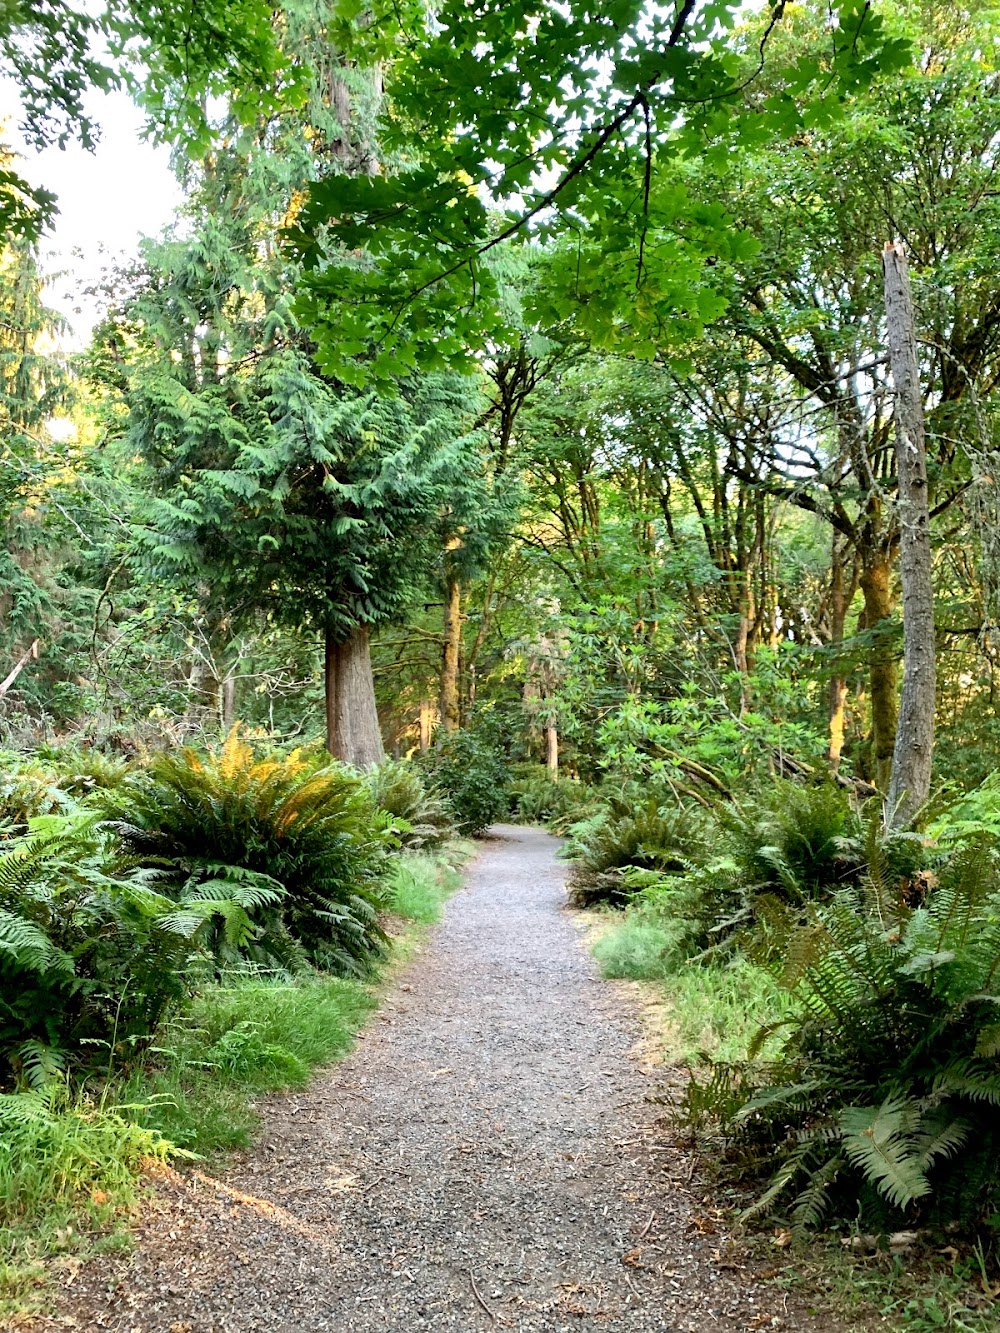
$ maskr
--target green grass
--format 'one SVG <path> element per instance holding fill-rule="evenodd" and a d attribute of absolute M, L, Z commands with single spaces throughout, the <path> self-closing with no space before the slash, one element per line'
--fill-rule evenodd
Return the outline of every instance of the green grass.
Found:
<path fill-rule="evenodd" d="M 816 1313 L 834 1313 L 846 1333 L 873 1333 L 877 1329 L 897 1330 L 901 1333 L 994 1333 L 1000 1325 L 996 1304 L 985 1292 L 995 1287 L 995 1264 L 987 1266 L 980 1251 L 967 1247 L 918 1247 L 896 1254 L 884 1249 L 859 1255 L 845 1248 L 839 1238 L 818 1237 L 787 1252 L 787 1260 L 772 1278 L 773 1283 L 804 1298 Z M 773 1247 L 761 1238 L 755 1246 L 762 1261 L 774 1259 Z"/>
<path fill-rule="evenodd" d="M 684 935 L 684 924 L 641 905 L 614 914 L 614 924 L 599 933 L 591 947 L 605 977 L 656 982 L 664 1003 L 656 1035 L 666 1062 L 689 1063 L 704 1055 L 723 1060 L 743 1059 L 759 1028 L 792 1012 L 791 1000 L 770 975 L 738 953 L 728 963 L 686 962 L 679 955 L 678 944 Z"/>
<path fill-rule="evenodd" d="M 161 1136 L 130 1121 L 126 1112 L 80 1094 L 71 1097 L 62 1085 L 54 1084 L 47 1089 L 0 1096 L 0 1319 L 27 1308 L 45 1275 L 43 1260 L 78 1249 L 82 1236 L 109 1231 L 114 1239 L 116 1219 L 136 1202 L 138 1175 L 147 1163 L 167 1160 L 172 1151 Z"/>
<path fill-rule="evenodd" d="M 248 1146 L 259 1124 L 251 1099 L 263 1093 L 305 1086 L 314 1068 L 328 1064 L 348 1053 L 356 1033 L 378 1001 L 372 988 L 358 982 L 315 974 L 289 981 L 236 976 L 227 984 L 208 987 L 162 1035 L 154 1063 L 130 1076 L 117 1090 L 119 1098 L 135 1107 L 130 1113 L 143 1127 L 154 1129 L 179 1146 L 204 1156 Z"/>
<path fill-rule="evenodd" d="M 452 843 L 443 853 L 412 853 L 399 859 L 394 866 L 387 888 L 387 905 L 392 912 L 405 919 L 420 924 L 433 924 L 440 919 L 445 900 L 460 884 L 462 879 L 460 868 L 475 852 L 474 844 L 465 841 Z"/>
<path fill-rule="evenodd" d="M 677 933 L 661 918 L 652 916 L 640 910 L 630 910 L 616 915 L 621 919 L 595 939 L 592 949 L 604 977 L 637 980 L 664 980 L 673 973 L 677 964 Z"/>
<path fill-rule="evenodd" d="M 683 964 L 664 983 L 663 992 L 667 1007 L 663 1035 L 666 1058 L 672 1062 L 687 1063 L 706 1055 L 717 1060 L 740 1060 L 746 1058 L 749 1045 L 762 1026 L 777 1021 L 793 1012 L 792 1002 L 770 975 L 743 957 L 738 956 L 728 965 Z M 780 1040 L 780 1033 L 763 1046 L 762 1054 L 765 1058 Z"/>

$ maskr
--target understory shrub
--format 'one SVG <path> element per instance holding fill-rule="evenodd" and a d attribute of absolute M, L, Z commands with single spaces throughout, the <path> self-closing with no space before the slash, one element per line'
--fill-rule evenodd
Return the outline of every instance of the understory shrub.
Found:
<path fill-rule="evenodd" d="M 438 735 L 433 746 L 421 757 L 421 761 L 435 786 L 444 793 L 453 812 L 458 830 L 462 835 L 471 837 L 483 833 L 488 826 L 502 817 L 508 809 L 508 775 L 502 754 L 486 735 L 476 731 L 468 729 Z"/>
<path fill-rule="evenodd" d="M 794 1225 L 806 1229 L 828 1218 L 855 1221 L 875 1231 L 928 1222 L 982 1223 L 999 1209 L 1000 1189 L 1000 861 L 991 845 L 967 846 L 939 868 L 940 882 L 926 881 L 918 901 L 901 889 L 889 859 L 874 852 L 864 885 L 840 891 L 827 903 L 797 911 L 775 897 L 762 901 L 770 942 L 759 958 L 800 1007 L 781 1022 L 782 1045 L 774 1060 L 732 1062 L 694 1079 L 685 1100 L 688 1119 L 714 1119 L 744 1169 L 771 1170 L 772 1182 L 751 1213 L 787 1206 Z"/>
<path fill-rule="evenodd" d="M 427 785 L 418 767 L 409 761 L 386 759 L 364 779 L 377 806 L 392 817 L 394 832 L 401 846 L 409 850 L 438 847 L 457 834 L 456 823 L 447 799 L 441 791 Z"/>
<path fill-rule="evenodd" d="M 162 873 L 161 892 L 179 894 L 221 880 L 227 886 L 247 875 L 264 876 L 281 890 L 276 898 L 259 904 L 250 914 L 261 935 L 247 942 L 266 961 L 293 967 L 297 946 L 314 965 L 340 975 L 363 975 L 382 951 L 385 938 L 376 918 L 381 901 L 380 880 L 392 838 L 390 818 L 380 811 L 361 782 L 333 764 L 319 768 L 296 752 L 284 757 L 257 757 L 235 728 L 218 755 L 201 756 L 192 749 L 160 756 L 108 797 L 109 824 L 129 854 Z"/>

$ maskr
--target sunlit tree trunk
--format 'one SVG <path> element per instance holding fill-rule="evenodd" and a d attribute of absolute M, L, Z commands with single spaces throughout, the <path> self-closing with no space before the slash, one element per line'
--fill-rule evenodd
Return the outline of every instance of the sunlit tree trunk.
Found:
<path fill-rule="evenodd" d="M 554 721 L 550 721 L 546 728 L 546 763 L 549 776 L 553 779 L 558 778 L 559 764 L 558 730 Z"/>
<path fill-rule="evenodd" d="M 370 650 L 370 635 L 367 626 L 357 626 L 346 640 L 339 641 L 328 631 L 325 640 L 325 694 L 327 729 L 327 748 L 333 756 L 359 769 L 370 769 L 384 760 L 384 750 L 377 713 Z"/>
<path fill-rule="evenodd" d="M 845 587 L 844 552 L 838 534 L 834 531 L 831 555 L 830 630 L 830 643 L 835 652 L 843 642 L 847 617 L 857 586 L 856 571 L 852 576 L 849 584 Z M 848 693 L 848 684 L 845 677 L 838 673 L 831 677 L 829 688 L 829 734 L 828 757 L 832 770 L 837 773 L 840 764 L 845 736 L 846 704 Z"/>
<path fill-rule="evenodd" d="M 883 264 L 890 359 L 895 395 L 895 422 L 900 534 L 900 565 L 903 600 L 904 657 L 903 686 L 887 801 L 889 819 L 896 827 L 907 823 L 929 796 L 932 768 L 936 679 L 935 635 L 924 417 L 919 380 L 913 312 L 907 263 L 902 244 L 886 246 Z"/>
<path fill-rule="evenodd" d="M 457 731 L 460 725 L 459 673 L 461 646 L 461 584 L 456 575 L 450 574 L 447 579 L 446 586 L 442 666 L 440 682 L 440 712 L 442 728 L 447 732 Z"/>
<path fill-rule="evenodd" d="M 428 750 L 431 742 L 432 724 L 432 703 L 428 700 L 422 700 L 420 704 L 419 717 L 419 741 L 420 749 L 423 753 Z"/>

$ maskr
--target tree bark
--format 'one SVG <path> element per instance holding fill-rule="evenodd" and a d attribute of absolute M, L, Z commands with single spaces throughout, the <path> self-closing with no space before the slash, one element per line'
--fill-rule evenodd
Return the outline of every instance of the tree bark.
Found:
<path fill-rule="evenodd" d="M 357 626 L 346 640 L 337 641 L 328 630 L 325 639 L 325 694 L 328 750 L 334 757 L 359 769 L 369 769 L 379 764 L 385 756 L 376 707 L 370 651 L 370 634 L 367 626 Z"/>
<path fill-rule="evenodd" d="M 440 684 L 440 709 L 441 725 L 446 732 L 455 732 L 460 726 L 459 669 L 461 645 L 461 583 L 455 575 L 450 574 L 447 579 L 446 587 L 442 665 Z"/>
<path fill-rule="evenodd" d="M 903 602 L 904 656 L 903 685 L 887 803 L 889 822 L 896 827 L 907 824 L 929 796 L 932 768 L 936 679 L 934 612 L 924 417 L 919 378 L 912 302 L 906 257 L 901 243 L 885 246 L 883 265 L 890 360 L 895 394 L 894 416 L 899 500 L 900 562 Z"/>

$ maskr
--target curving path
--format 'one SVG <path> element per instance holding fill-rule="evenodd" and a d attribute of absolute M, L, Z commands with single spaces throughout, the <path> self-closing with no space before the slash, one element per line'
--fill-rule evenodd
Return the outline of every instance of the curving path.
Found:
<path fill-rule="evenodd" d="M 266 1109 L 264 1141 L 221 1179 L 187 1175 L 167 1182 L 130 1258 L 84 1267 L 67 1293 L 66 1307 L 50 1327 L 137 1333 L 393 1333 L 500 1328 L 536 1333 L 660 1333 L 802 1326 L 807 1320 L 784 1313 L 779 1294 L 755 1287 L 724 1247 L 683 1155 L 656 1131 L 655 1081 L 633 1055 L 639 1027 L 623 1010 L 622 991 L 600 982 L 571 915 L 563 910 L 565 869 L 555 858 L 556 840 L 538 829 L 497 827 L 423 954 L 410 964 L 352 1055 L 297 1096 L 274 1099 Z"/>

